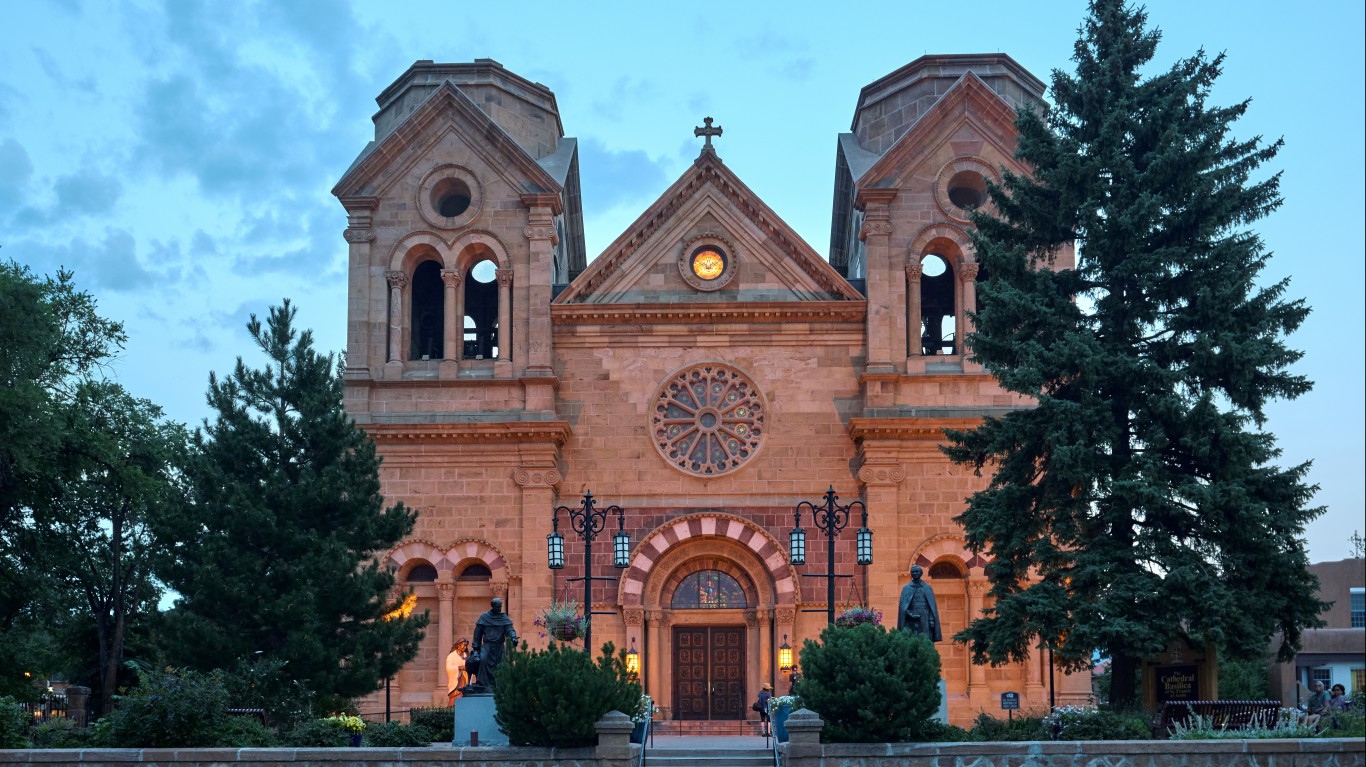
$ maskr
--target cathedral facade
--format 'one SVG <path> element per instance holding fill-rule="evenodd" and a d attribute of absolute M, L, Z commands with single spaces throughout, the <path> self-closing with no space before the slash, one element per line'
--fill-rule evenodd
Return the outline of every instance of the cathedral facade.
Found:
<path fill-rule="evenodd" d="M 944 459 L 943 432 L 1029 403 L 1000 389 L 965 348 L 981 272 L 972 255 L 967 212 L 986 203 L 985 181 L 1013 169 L 1015 111 L 1039 103 L 1045 86 L 1005 54 L 925 56 L 863 88 L 849 133 L 839 134 L 829 259 L 814 250 L 728 168 L 713 147 L 711 119 L 698 129 L 702 149 L 692 166 L 591 263 L 585 253 L 576 140 L 565 136 L 553 92 L 486 59 L 460 64 L 416 63 L 379 96 L 374 135 L 333 191 L 347 211 L 349 260 L 346 407 L 380 447 L 384 495 L 420 511 L 413 537 L 385 554 L 384 562 L 432 619 L 420 653 L 390 684 L 396 708 L 444 704 L 457 680 L 447 657 L 495 595 L 503 599 L 522 637 L 535 646 L 548 642 L 533 621 L 553 601 L 583 598 L 583 575 L 614 577 L 592 582 L 593 643 L 633 649 L 646 689 L 671 719 L 743 719 L 764 682 L 785 693 L 792 670 L 782 660 L 826 626 L 832 572 L 837 608 L 866 603 L 895 627 L 898 596 L 917 564 L 936 593 L 945 640 L 939 643 L 951 722 L 963 724 L 981 710 L 998 713 L 1001 692 L 1018 692 L 1024 709 L 1085 701 L 1090 679 L 1051 672 L 1045 655 L 1003 667 L 977 666 L 951 636 L 988 604 L 984 559 L 968 550 L 954 518 L 984 479 Z M 589 492 L 600 509 L 615 506 L 585 568 L 584 541 L 570 522 Z M 810 511 L 829 502 L 855 510 L 832 550 Z M 553 528 L 564 538 L 564 567 L 550 569 L 547 548 Z M 871 531 L 871 563 L 856 555 L 857 530 Z M 806 533 L 806 556 L 793 556 L 793 529 Z M 624 530 L 630 541 L 618 554 L 613 536 Z"/>

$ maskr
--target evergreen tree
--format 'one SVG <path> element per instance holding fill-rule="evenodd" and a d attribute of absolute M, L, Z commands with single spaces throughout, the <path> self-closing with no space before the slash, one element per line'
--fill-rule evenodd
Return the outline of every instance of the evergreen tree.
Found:
<path fill-rule="evenodd" d="M 1248 226 L 1279 207 L 1278 175 L 1253 175 L 1279 152 L 1281 141 L 1237 140 L 1229 134 L 1249 102 L 1219 108 L 1206 103 L 1224 58 L 1200 52 L 1149 78 L 1139 74 L 1153 57 L 1161 33 L 1145 29 L 1146 14 L 1117 0 L 1092 0 L 1075 49 L 1076 73 L 1053 72 L 1054 109 L 1020 113 L 1017 156 L 1032 176 L 1007 175 L 990 192 L 996 215 L 976 214 L 975 252 L 989 278 L 982 286 L 972 350 L 1005 389 L 1032 397 L 1037 406 L 985 421 L 976 429 L 951 433 L 947 454 L 956 461 L 993 472 L 988 488 L 973 495 L 959 519 L 972 549 L 990 553 L 993 606 L 956 636 L 979 662 L 1021 660 L 1037 647 L 1051 646 L 1060 662 L 1077 669 L 1088 667 L 1095 648 L 1113 658 L 1112 706 L 1123 707 L 1135 700 L 1134 667 L 1179 634 L 1214 643 L 1236 657 L 1254 654 L 1278 631 L 1282 659 L 1297 649 L 1303 627 L 1322 625 L 1301 532 L 1322 510 L 1307 507 L 1314 489 L 1304 482 L 1307 465 L 1279 468 L 1274 436 L 1263 431 L 1267 401 L 1304 394 L 1312 384 L 1288 369 L 1301 356 L 1283 341 L 1309 313 L 1302 300 L 1287 300 L 1285 281 L 1264 288 L 1255 282 L 1270 256 Z M 1071 241 L 1080 248 L 1077 268 L 1049 269 L 1052 256 Z"/>
<path fill-rule="evenodd" d="M 369 693 L 416 654 L 427 616 L 384 618 L 398 606 L 385 600 L 394 578 L 379 567 L 377 557 L 411 532 L 417 514 L 398 503 L 385 509 L 378 478 L 379 460 L 373 443 L 343 410 L 341 373 L 332 355 L 323 356 L 313 349 L 312 332 L 293 329 L 296 309 L 288 303 L 272 308 L 264 326 L 253 314 L 247 329 L 270 363 L 262 369 L 250 369 L 239 356 L 233 375 L 222 381 L 211 374 L 208 400 L 216 416 L 196 433 L 186 468 L 189 501 L 163 519 L 158 532 L 168 554 L 162 577 L 181 596 L 168 618 L 172 652 L 193 668 L 223 667 L 257 654 L 287 662 L 284 671 L 322 696 L 349 698 Z"/>

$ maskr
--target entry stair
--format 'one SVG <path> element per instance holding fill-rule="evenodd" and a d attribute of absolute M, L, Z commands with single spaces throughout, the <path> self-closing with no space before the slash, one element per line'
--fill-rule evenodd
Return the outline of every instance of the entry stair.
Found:
<path fill-rule="evenodd" d="M 644 761 L 645 767 L 774 767 L 773 751 L 761 748 L 724 748 L 709 747 L 700 748 L 647 749 Z"/>

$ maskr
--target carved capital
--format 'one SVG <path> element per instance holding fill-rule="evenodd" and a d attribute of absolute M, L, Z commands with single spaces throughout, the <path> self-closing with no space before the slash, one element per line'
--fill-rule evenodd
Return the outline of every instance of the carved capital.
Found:
<path fill-rule="evenodd" d="M 757 610 L 750 609 L 745 611 L 744 615 L 744 619 L 747 626 L 752 629 L 757 628 L 758 624 L 758 619 Z"/>
<path fill-rule="evenodd" d="M 560 484 L 562 478 L 559 472 L 554 468 L 534 467 L 524 467 L 516 470 L 513 476 L 515 482 L 521 487 L 545 487 L 552 488 Z"/>
<path fill-rule="evenodd" d="M 343 231 L 343 237 L 349 243 L 363 243 L 373 241 L 376 237 L 375 231 L 371 228 L 348 228 Z"/>
<path fill-rule="evenodd" d="M 923 270 L 923 266 L 919 263 L 907 265 L 905 269 L 906 280 L 909 285 L 918 285 L 921 281 Z"/>
<path fill-rule="evenodd" d="M 397 288 L 401 289 L 407 286 L 408 282 L 407 275 L 402 271 L 388 271 L 384 274 L 391 288 Z"/>
<path fill-rule="evenodd" d="M 866 485 L 893 485 L 900 484 L 905 478 L 905 468 L 898 464 L 864 465 L 858 472 L 858 479 Z"/>
<path fill-rule="evenodd" d="M 458 287 L 462 281 L 462 272 L 458 269 L 442 269 L 440 272 L 441 278 L 445 286 L 449 288 Z"/>
<path fill-rule="evenodd" d="M 557 244 L 559 239 L 558 235 L 553 225 L 529 225 L 524 228 L 524 234 L 528 240 L 550 240 L 552 244 Z"/>
<path fill-rule="evenodd" d="M 968 262 L 960 265 L 960 272 L 962 280 L 966 282 L 975 280 L 979 272 L 980 265 L 975 262 Z"/>
<path fill-rule="evenodd" d="M 513 269 L 496 269 L 496 275 L 497 281 L 500 288 L 505 288 L 510 287 L 512 283 L 513 273 Z"/>
<path fill-rule="evenodd" d="M 893 226 L 890 221 L 882 220 L 866 219 L 859 233 L 860 238 L 865 240 L 871 236 L 887 236 L 891 234 L 893 230 Z"/>
<path fill-rule="evenodd" d="M 508 591 L 508 585 L 506 581 L 492 581 L 490 584 L 494 597 L 506 600 Z"/>
<path fill-rule="evenodd" d="M 644 609 L 639 607 L 628 607 L 623 610 L 623 618 L 626 626 L 631 627 L 639 627 L 643 625 L 644 621 Z"/>
<path fill-rule="evenodd" d="M 454 598 L 456 587 L 454 583 L 438 583 L 436 586 L 439 600 L 443 602 L 451 601 Z"/>
<path fill-rule="evenodd" d="M 795 619 L 795 608 L 787 606 L 779 606 L 774 609 L 775 619 L 780 626 L 788 627 L 790 633 L 790 629 Z"/>

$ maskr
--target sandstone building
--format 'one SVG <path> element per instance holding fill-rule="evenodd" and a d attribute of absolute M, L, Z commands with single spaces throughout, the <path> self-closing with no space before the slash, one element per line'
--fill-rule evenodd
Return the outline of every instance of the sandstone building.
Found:
<path fill-rule="evenodd" d="M 403 589 L 413 588 L 433 619 L 420 655 L 392 681 L 399 708 L 446 702 L 448 652 L 495 595 L 503 597 L 524 638 L 543 645 L 532 620 L 551 600 L 580 597 L 584 550 L 562 514 L 568 567 L 547 568 L 547 540 L 556 506 L 579 507 L 585 493 L 622 508 L 631 543 L 628 568 L 612 569 L 611 525 L 595 545 L 593 575 L 621 575 L 594 588 L 594 641 L 638 650 L 644 683 L 669 718 L 740 719 L 764 682 L 788 690 L 778 650 L 818 635 L 826 623 L 826 581 L 803 574 L 828 572 L 824 538 L 806 515 L 807 563 L 794 565 L 788 552 L 795 507 L 834 488 L 843 503 L 862 501 L 874 536 L 872 565 L 855 563 L 856 518 L 837 540 L 838 603 L 867 602 L 895 622 L 897 598 L 913 564 L 922 564 L 939 600 L 946 640 L 940 644 L 951 719 L 961 724 L 979 710 L 999 711 L 1000 692 L 1018 691 L 1025 709 L 1046 707 L 1051 682 L 1061 703 L 1085 699 L 1088 679 L 1051 674 L 1043 656 L 1002 668 L 971 665 L 964 648 L 947 640 L 986 604 L 985 561 L 969 552 L 953 519 L 981 480 L 941 456 L 942 431 L 1023 404 L 975 365 L 964 345 L 981 273 L 969 247 L 967 209 L 985 202 L 984 179 L 1014 168 L 1014 114 L 1043 96 L 1043 84 L 1006 55 L 924 56 L 862 89 L 850 132 L 838 136 L 829 260 L 802 239 L 724 164 L 707 130 L 694 164 L 591 263 L 585 253 L 576 140 L 564 135 L 553 92 L 486 59 L 460 64 L 416 63 L 379 96 L 374 137 L 333 190 L 348 214 L 349 272 L 346 405 L 380 445 L 384 494 L 421 510 L 414 536 L 386 555 Z"/>

